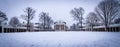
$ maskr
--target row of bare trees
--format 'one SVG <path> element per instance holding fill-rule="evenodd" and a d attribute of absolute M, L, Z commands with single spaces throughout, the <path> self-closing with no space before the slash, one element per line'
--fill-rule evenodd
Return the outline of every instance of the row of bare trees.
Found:
<path fill-rule="evenodd" d="M 94 11 L 95 12 L 91 12 L 87 15 L 86 20 L 86 24 L 92 27 L 93 29 L 94 26 L 103 25 L 105 26 L 105 30 L 108 31 L 109 25 L 116 23 L 120 23 L 120 5 L 119 1 L 115 0 L 104 0 L 100 2 L 96 7 Z M 81 28 L 82 30 L 83 26 L 83 21 L 84 9 L 81 7 L 77 8 L 75 8 L 70 11 L 70 12 L 72 15 L 74 19 L 74 20 L 78 21 L 77 25 L 73 24 L 73 26 L 80 26 L 77 28 Z M 51 28 L 51 24 L 53 24 L 53 21 L 51 17 L 49 17 L 49 13 L 43 12 L 42 11 L 39 15 L 40 27 L 41 25 L 43 29 L 47 29 L 45 28 L 50 29 Z M 34 18 L 35 14 L 36 11 L 32 8 L 31 7 L 27 7 L 24 11 L 26 13 L 21 15 L 22 19 L 26 20 L 27 25 L 27 29 L 29 32 L 30 28 L 30 24 L 32 19 Z M 18 26 L 19 24 L 19 19 L 16 18 L 18 17 L 15 17 L 11 18 L 10 22 L 8 23 L 14 27 Z M 1 24 L 1 23 L 8 19 L 5 13 L 4 13 L 0 11 L 0 26 Z"/>
<path fill-rule="evenodd" d="M 41 25 L 39 25 L 43 27 L 40 27 L 46 30 L 48 30 L 52 29 L 51 25 L 53 24 L 53 21 L 51 17 L 49 17 L 49 13 L 41 12 L 39 15 L 40 19 L 39 17 L 39 21 L 41 21 Z"/>
<path fill-rule="evenodd" d="M 52 19 L 49 15 L 49 13 L 43 12 L 42 11 L 39 15 L 39 21 L 40 21 L 38 26 L 43 29 L 44 30 L 53 28 L 50 26 L 53 24 L 53 20 Z M 36 11 L 32 8 L 30 7 L 28 7 L 24 10 L 25 14 L 21 15 L 23 19 L 27 21 L 27 29 L 29 32 L 30 28 L 30 23 L 33 18 L 34 18 L 35 14 Z M 40 25 L 41 26 L 39 26 L 39 25 Z"/>
<path fill-rule="evenodd" d="M 48 29 L 52 29 L 51 25 L 53 24 L 53 20 L 52 19 L 49 15 L 49 13 L 43 12 L 42 11 L 39 15 L 39 23 L 38 21 L 39 25 L 37 25 L 43 29 L 43 30 Z M 24 15 L 23 13 L 20 17 L 24 20 L 26 21 L 27 31 L 30 31 L 31 27 L 32 26 L 34 26 L 30 23 L 33 23 L 31 21 L 31 19 L 32 21 L 35 16 L 35 12 L 36 12 L 33 8 L 29 7 L 28 6 L 25 10 L 24 8 Z M 9 22 L 9 25 L 13 27 L 17 27 L 21 25 L 21 24 L 18 18 L 16 17 L 12 17 Z M 1 26 L 3 22 L 8 20 L 8 19 L 5 13 L 4 13 L 0 11 L 0 24 Z"/>
<path fill-rule="evenodd" d="M 120 23 L 120 5 L 119 1 L 115 0 L 104 0 L 100 2 L 96 7 L 94 12 L 91 12 L 87 15 L 86 20 L 86 24 L 92 27 L 93 29 L 93 26 L 97 26 L 102 24 L 103 25 L 105 26 L 105 30 L 108 31 L 109 25 L 113 24 L 114 23 Z M 78 23 L 81 23 L 81 27 L 83 23 L 82 22 L 83 18 L 82 17 L 84 13 L 84 9 L 80 7 L 81 8 L 76 9 L 78 8 L 74 8 L 73 11 L 72 9 L 70 13 L 74 16 L 72 17 L 80 22 Z"/>
<path fill-rule="evenodd" d="M 39 25 L 38 26 L 44 30 L 45 29 L 52 29 L 51 25 L 53 24 L 53 20 L 52 19 L 49 15 L 49 13 L 43 12 L 42 11 L 39 15 L 39 23 L 38 21 Z M 25 10 L 24 8 L 24 14 L 21 15 L 21 18 L 26 21 L 27 30 L 30 31 L 31 24 L 32 22 L 31 21 L 35 16 L 35 12 L 36 12 L 33 8 L 29 7 L 28 6 Z M 20 22 L 18 18 L 16 17 L 12 17 L 9 22 L 9 25 L 13 27 L 17 27 L 20 26 L 21 23 Z M 0 24 L 1 26 L 3 22 L 8 20 L 8 19 L 5 13 L 4 13 L 0 11 Z"/>
<path fill-rule="evenodd" d="M 102 1 L 101 1 L 95 9 L 95 12 L 94 12 L 101 23 L 105 26 L 105 30 L 108 31 L 109 25 L 113 24 L 114 20 L 119 17 L 120 17 L 119 13 L 120 15 L 120 3 L 116 0 L 104 0 Z M 91 16 L 93 16 L 92 14 Z"/>

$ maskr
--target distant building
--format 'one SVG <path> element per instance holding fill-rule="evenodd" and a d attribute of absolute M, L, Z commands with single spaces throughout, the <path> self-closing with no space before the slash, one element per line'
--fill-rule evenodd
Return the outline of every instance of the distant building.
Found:
<path fill-rule="evenodd" d="M 55 22 L 54 25 L 54 30 L 57 31 L 66 31 L 67 29 L 66 22 L 58 21 L 60 22 Z"/>
<path fill-rule="evenodd" d="M 34 31 L 34 23 L 31 23 L 30 21 L 29 25 L 29 29 L 30 31 Z M 27 23 L 25 22 L 22 23 L 21 22 L 19 26 L 21 27 L 25 27 L 27 30 Z"/>

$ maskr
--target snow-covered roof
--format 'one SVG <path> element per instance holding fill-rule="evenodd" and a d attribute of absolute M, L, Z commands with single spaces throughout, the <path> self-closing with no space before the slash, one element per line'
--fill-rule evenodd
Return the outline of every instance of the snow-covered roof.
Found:
<path fill-rule="evenodd" d="M 58 25 L 62 24 L 62 25 L 67 23 L 63 21 L 60 21 L 53 23 L 57 25 L 58 23 Z"/>
<path fill-rule="evenodd" d="M 28 29 L 25 27 L 14 27 L 6 25 L 2 26 L 5 28 L 15 28 L 24 29 Z"/>
<path fill-rule="evenodd" d="M 120 24 L 113 24 L 108 27 L 120 27 Z M 93 28 L 101 28 L 106 27 L 104 25 L 102 26 L 96 26 Z"/>
<path fill-rule="evenodd" d="M 120 24 L 112 24 L 114 25 L 110 25 L 109 27 L 120 27 Z"/>

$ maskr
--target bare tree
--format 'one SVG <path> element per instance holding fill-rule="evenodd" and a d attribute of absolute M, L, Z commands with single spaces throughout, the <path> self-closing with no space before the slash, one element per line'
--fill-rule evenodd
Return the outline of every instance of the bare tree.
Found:
<path fill-rule="evenodd" d="M 74 25 L 70 26 L 70 30 L 75 31 L 79 30 L 78 27 L 78 25 L 76 24 L 72 24 Z"/>
<path fill-rule="evenodd" d="M 84 9 L 81 7 L 79 8 L 74 8 L 73 11 L 72 9 L 70 13 L 73 15 L 74 20 L 77 20 L 81 25 L 80 27 L 82 28 L 82 24 L 83 24 L 82 20 L 83 20 Z"/>
<path fill-rule="evenodd" d="M 0 26 L 2 23 L 3 22 L 6 20 L 8 20 L 8 19 L 6 15 L 6 14 L 0 11 Z"/>
<path fill-rule="evenodd" d="M 44 12 L 42 12 L 41 11 L 39 20 L 43 26 L 44 31 L 46 29 L 44 28 L 50 29 L 52 24 L 53 24 L 53 20 L 52 20 L 50 16 L 49 18 L 49 14 Z"/>
<path fill-rule="evenodd" d="M 34 18 L 35 14 L 36 11 L 30 7 L 28 7 L 23 11 L 26 13 L 21 15 L 23 19 L 27 21 L 27 29 L 29 32 L 30 28 L 30 21 Z"/>
<path fill-rule="evenodd" d="M 9 20 L 9 25 L 13 27 L 17 27 L 19 24 L 19 19 L 16 17 L 12 17 L 10 21 Z"/>
<path fill-rule="evenodd" d="M 108 31 L 108 28 L 112 21 L 117 17 L 118 17 L 120 9 L 120 5 L 118 1 L 114 0 L 103 0 L 103 1 L 99 3 L 95 10 L 97 14 L 97 15 L 99 18 L 100 20 L 101 18 L 101 23 L 102 21 L 105 26 L 105 30 Z"/>
<path fill-rule="evenodd" d="M 120 24 L 120 18 L 118 18 L 114 20 L 115 25 L 116 24 Z"/>
<path fill-rule="evenodd" d="M 91 27 L 92 30 L 93 28 L 93 27 L 98 25 L 98 22 L 99 20 L 97 16 L 94 12 L 90 12 L 87 16 L 86 20 L 86 24 Z"/>

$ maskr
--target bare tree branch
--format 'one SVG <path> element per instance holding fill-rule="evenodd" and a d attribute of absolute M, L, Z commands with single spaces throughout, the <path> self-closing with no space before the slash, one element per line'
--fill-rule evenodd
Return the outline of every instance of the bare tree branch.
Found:
<path fill-rule="evenodd" d="M 82 28 L 83 21 L 82 23 L 83 18 L 84 10 L 81 6 L 80 8 L 75 8 L 69 12 L 72 14 L 72 15 L 75 21 L 76 19 L 81 25 Z"/>
<path fill-rule="evenodd" d="M 118 18 L 118 16 L 120 12 L 119 8 L 120 10 L 120 5 L 118 1 L 116 0 L 103 0 L 103 1 L 99 3 L 95 10 L 97 15 L 99 18 L 99 19 L 103 19 L 100 21 L 102 21 L 106 28 L 107 29 L 112 22 L 117 16 Z"/>
<path fill-rule="evenodd" d="M 24 10 L 25 14 L 22 14 L 21 17 L 25 20 L 27 21 L 27 29 L 29 32 L 30 28 L 29 30 L 30 26 L 30 21 L 34 18 L 35 14 L 36 11 L 30 7 L 28 7 Z"/>

